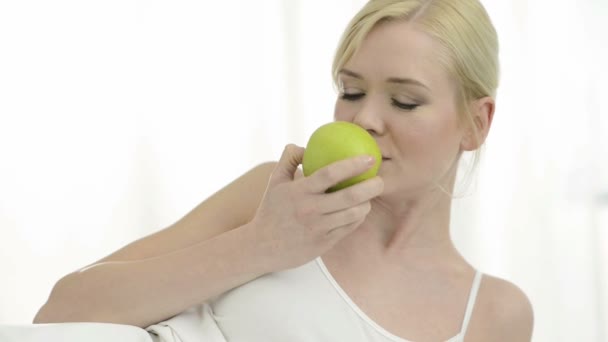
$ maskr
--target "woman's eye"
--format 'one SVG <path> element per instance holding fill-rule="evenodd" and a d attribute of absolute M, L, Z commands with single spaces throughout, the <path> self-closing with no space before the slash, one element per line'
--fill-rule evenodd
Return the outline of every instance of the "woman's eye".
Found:
<path fill-rule="evenodd" d="M 410 103 L 403 103 L 393 99 L 392 102 L 393 106 L 394 106 L 401 109 L 410 111 L 416 109 L 419 105 L 420 104 Z"/>
<path fill-rule="evenodd" d="M 341 99 L 349 101 L 355 101 L 361 98 L 366 94 L 362 93 L 354 93 L 350 94 L 348 93 L 344 93 L 342 94 L 341 95 Z"/>

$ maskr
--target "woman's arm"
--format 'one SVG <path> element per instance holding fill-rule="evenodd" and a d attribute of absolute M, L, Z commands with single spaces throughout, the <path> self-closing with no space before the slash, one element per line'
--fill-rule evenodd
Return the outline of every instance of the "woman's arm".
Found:
<path fill-rule="evenodd" d="M 93 264 L 110 261 L 122 261 L 137 260 L 161 255 L 187 247 L 248 223 L 253 218 L 267 186 L 270 175 L 276 166 L 278 162 L 266 162 L 255 167 L 205 200 L 178 221 L 169 227 L 134 242 Z"/>
<path fill-rule="evenodd" d="M 261 275 L 264 268 L 253 262 L 260 259 L 254 246 L 249 245 L 244 228 L 254 215 L 276 163 L 272 162 L 257 166 L 203 202 L 181 219 L 170 227 L 132 243 L 95 263 L 61 278 L 54 287 L 48 300 L 35 317 L 34 323 L 77 321 L 111 322 L 144 326 L 170 317 L 192 305 Z"/>
<path fill-rule="evenodd" d="M 49 299 L 35 318 L 35 322 L 97 321 L 135 325 L 143 327 L 170 317 L 190 307 L 266 273 L 299 266 L 324 253 L 363 222 L 371 207 L 370 200 L 383 192 L 383 182 L 378 176 L 333 193 L 326 193 L 327 188 L 365 172 L 374 164 L 374 159 L 358 157 L 333 163 L 307 177 L 296 179 L 305 149 L 289 144 L 270 175 L 263 171 L 244 176 L 246 180 L 230 185 L 225 191 L 218 193 L 184 219 L 155 239 L 147 238 L 92 265 L 62 278 L 55 286 Z M 256 180 L 264 180 L 263 187 Z M 241 226 L 233 227 L 240 222 L 245 222 Z"/>
<path fill-rule="evenodd" d="M 34 323 L 76 322 L 89 321 L 125 324 L 145 327 L 173 316 L 194 305 L 253 279 L 270 271 L 263 252 L 256 247 L 246 225 L 174 252 L 141 260 L 105 262 L 94 265 L 65 277 L 56 284 L 49 299 L 36 316 Z"/>

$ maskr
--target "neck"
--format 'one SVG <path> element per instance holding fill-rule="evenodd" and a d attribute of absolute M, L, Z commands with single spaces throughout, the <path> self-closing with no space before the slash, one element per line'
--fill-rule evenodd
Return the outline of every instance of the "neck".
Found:
<path fill-rule="evenodd" d="M 403 198 L 398 201 L 380 197 L 372 201 L 372 209 L 366 220 L 359 229 L 363 237 L 378 242 L 371 245 L 381 248 L 377 250 L 385 260 L 393 260 L 398 264 L 419 262 L 423 265 L 436 265 L 447 259 L 453 259 L 460 256 L 453 244 L 450 234 L 450 221 L 451 199 L 445 194 L 437 190 L 417 199 L 405 200 Z"/>

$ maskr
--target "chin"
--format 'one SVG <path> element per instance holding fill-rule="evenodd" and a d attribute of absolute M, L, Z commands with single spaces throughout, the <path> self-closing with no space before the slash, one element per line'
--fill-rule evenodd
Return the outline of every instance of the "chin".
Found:
<path fill-rule="evenodd" d="M 380 197 L 408 200 L 406 199 L 416 198 L 430 191 L 432 187 L 432 185 L 428 183 L 412 183 L 413 177 L 403 173 L 396 175 L 388 173 L 390 172 L 383 171 L 381 166 L 378 175 L 384 180 L 384 189 Z M 410 180 L 409 182 L 404 182 L 404 178 Z"/>

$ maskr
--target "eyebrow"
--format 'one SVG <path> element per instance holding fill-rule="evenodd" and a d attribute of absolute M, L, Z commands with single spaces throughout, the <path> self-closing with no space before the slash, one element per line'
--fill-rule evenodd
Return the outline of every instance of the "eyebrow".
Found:
<path fill-rule="evenodd" d="M 404 78 L 392 77 L 387 79 L 387 82 L 390 83 L 410 85 L 414 85 L 425 88 L 426 89 L 430 91 L 430 89 L 426 85 L 419 81 L 411 78 Z M 342 74 L 344 74 L 351 77 L 359 79 L 363 79 L 363 77 L 359 74 L 347 69 L 342 69 L 337 73 Z"/>

